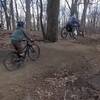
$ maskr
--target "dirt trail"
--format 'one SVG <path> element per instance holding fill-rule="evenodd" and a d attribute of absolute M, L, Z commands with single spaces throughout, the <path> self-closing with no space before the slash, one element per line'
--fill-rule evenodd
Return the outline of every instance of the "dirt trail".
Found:
<path fill-rule="evenodd" d="M 74 41 L 69 41 L 61 40 L 63 41 L 58 41 L 58 42 L 53 44 L 51 43 L 40 43 L 41 53 L 41 54 L 40 58 L 36 62 L 26 61 L 26 66 L 16 71 L 10 72 L 6 71 L 2 64 L 2 59 L 7 56 L 6 55 L 8 51 L 4 50 L 1 50 L 0 53 L 0 63 L 1 61 L 0 70 L 0 100 L 32 100 L 30 99 L 24 99 L 27 98 L 31 98 L 24 93 L 27 93 L 27 89 L 22 89 L 23 86 L 25 88 L 31 88 L 31 86 L 30 84 L 36 85 L 41 78 L 46 78 L 44 77 L 52 76 L 52 74 L 58 71 L 65 69 L 67 69 L 73 72 L 74 73 L 82 73 L 80 74 L 88 73 L 92 74 L 97 73 L 100 69 L 99 64 L 100 66 L 100 60 L 99 62 L 100 57 L 99 52 L 99 45 L 96 47 L 95 47 L 91 45 L 85 45 L 77 43 L 74 43 Z M 36 79 L 34 78 L 39 78 L 39 80 L 33 82 L 35 83 L 31 83 L 31 77 L 34 81 Z M 21 85 L 22 87 L 20 87 Z"/>

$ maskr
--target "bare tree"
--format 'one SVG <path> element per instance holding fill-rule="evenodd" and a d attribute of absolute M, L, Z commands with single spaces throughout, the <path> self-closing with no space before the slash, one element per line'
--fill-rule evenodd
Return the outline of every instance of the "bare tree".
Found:
<path fill-rule="evenodd" d="M 61 23 L 62 26 L 60 27 L 66 26 L 64 25 L 66 24 L 69 14 L 68 9 L 65 4 L 63 7 L 62 6 L 60 11 L 61 13 L 60 17 L 62 18 L 60 19 Z"/>
<path fill-rule="evenodd" d="M 58 39 L 58 34 L 57 36 L 58 32 L 58 22 L 59 8 L 60 0 L 48 0 L 47 9 L 47 40 L 48 40 L 52 42 L 56 42 Z"/>
<path fill-rule="evenodd" d="M 22 6 L 24 12 L 26 13 L 22 0 L 20 0 L 20 2 Z"/>
<path fill-rule="evenodd" d="M 40 28 L 40 20 L 39 7 L 39 0 L 36 1 L 37 13 L 37 29 L 39 32 Z"/>
<path fill-rule="evenodd" d="M 71 6 L 70 6 L 68 1 L 66 0 L 65 0 L 70 10 L 70 16 L 73 16 L 75 14 L 77 17 L 78 19 L 78 13 L 77 9 L 78 5 L 78 0 L 72 0 Z"/>
<path fill-rule="evenodd" d="M 86 15 L 89 3 L 89 0 L 84 0 L 84 7 L 81 20 L 81 24 L 82 30 L 84 29 L 85 30 L 86 19 Z"/>
<path fill-rule="evenodd" d="M 12 23 L 13 31 L 15 28 L 15 20 L 14 13 L 13 0 L 11 0 L 10 3 L 10 9 L 11 13 Z"/>
<path fill-rule="evenodd" d="M 46 39 L 46 35 L 44 30 L 43 21 L 42 23 L 43 13 L 43 5 L 42 0 L 40 0 L 40 17 L 41 27 L 43 35 L 44 41 Z"/>
<path fill-rule="evenodd" d="M 31 16 L 30 9 L 30 5 L 31 1 L 30 0 L 26 0 L 26 31 L 29 32 L 30 32 L 31 26 Z"/>
<path fill-rule="evenodd" d="M 78 0 L 72 0 L 71 9 L 71 16 L 75 14 L 78 18 L 78 16 L 77 8 L 78 4 L 77 6 Z"/>
<path fill-rule="evenodd" d="M 35 12 L 34 8 L 35 10 L 34 6 L 35 2 L 34 4 L 33 0 L 31 0 L 32 2 L 32 16 L 33 20 L 32 18 L 33 22 L 33 29 L 36 30 L 36 26 L 35 19 Z"/>
<path fill-rule="evenodd" d="M 3 9 L 2 9 L 2 6 L 0 6 L 0 23 L 2 28 L 3 28 L 3 24 L 5 23 L 3 22 Z M 0 4 L 1 5 L 1 4 Z"/>
<path fill-rule="evenodd" d="M 7 0 L 2 0 L 4 1 L 0 0 L 1 2 L 1 4 L 4 10 L 6 22 L 7 29 L 9 30 L 11 25 L 10 24 L 10 16 L 8 15 L 7 8 Z"/>
<path fill-rule="evenodd" d="M 16 0 L 13 1 L 15 1 L 15 6 L 16 12 L 16 16 L 17 22 L 19 20 L 19 16 L 17 4 Z"/>

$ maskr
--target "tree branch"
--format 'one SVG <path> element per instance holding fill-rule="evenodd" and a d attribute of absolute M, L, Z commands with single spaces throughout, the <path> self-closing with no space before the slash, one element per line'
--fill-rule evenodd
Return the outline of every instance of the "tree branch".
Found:
<path fill-rule="evenodd" d="M 20 2 L 22 6 L 24 12 L 26 13 L 22 0 L 20 0 Z"/>
<path fill-rule="evenodd" d="M 71 8 L 67 0 L 65 0 L 70 10 L 71 10 Z"/>

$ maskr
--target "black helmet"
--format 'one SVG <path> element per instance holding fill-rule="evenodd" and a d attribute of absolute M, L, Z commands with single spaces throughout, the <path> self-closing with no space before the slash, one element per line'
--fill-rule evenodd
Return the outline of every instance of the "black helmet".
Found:
<path fill-rule="evenodd" d="M 17 27 L 19 27 L 23 28 L 24 26 L 24 22 L 22 21 L 18 21 L 17 23 Z"/>

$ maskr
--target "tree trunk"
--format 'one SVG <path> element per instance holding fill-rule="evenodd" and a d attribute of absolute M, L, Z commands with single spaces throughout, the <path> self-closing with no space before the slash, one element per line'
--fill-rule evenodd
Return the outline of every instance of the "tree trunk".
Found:
<path fill-rule="evenodd" d="M 30 32 L 31 26 L 31 19 L 30 6 L 30 0 L 26 0 L 26 31 L 29 32 Z"/>
<path fill-rule="evenodd" d="M 0 20 L 1 28 L 5 27 L 2 25 L 4 25 L 3 18 L 3 13 L 2 9 L 3 10 L 1 5 L 0 10 L 0 18 L 1 22 Z"/>
<path fill-rule="evenodd" d="M 71 8 L 71 12 L 70 16 L 73 16 L 75 14 L 78 19 L 78 14 L 77 7 L 78 5 L 77 4 L 78 0 L 74 0 L 76 1 L 72 0 Z"/>
<path fill-rule="evenodd" d="M 42 0 L 40 0 L 40 16 L 41 28 L 43 35 L 43 39 L 45 40 L 46 39 L 46 35 L 44 30 L 43 21 L 42 23 L 43 13 L 43 7 Z"/>
<path fill-rule="evenodd" d="M 40 19 L 39 15 L 40 17 L 39 12 L 38 2 L 39 4 L 38 0 L 36 1 L 37 11 L 37 29 L 39 32 L 40 28 L 40 20 L 38 19 Z"/>
<path fill-rule="evenodd" d="M 18 9 L 16 0 L 15 0 L 15 4 L 16 14 L 16 19 L 18 22 L 19 18 Z"/>
<path fill-rule="evenodd" d="M 47 40 L 48 40 L 52 42 L 56 42 L 58 39 L 58 34 L 57 36 L 58 32 L 58 22 L 59 8 L 60 0 L 48 0 L 47 9 Z"/>
<path fill-rule="evenodd" d="M 10 1 L 10 5 L 11 11 L 10 9 L 11 13 L 12 23 L 12 27 L 14 31 L 15 29 L 15 24 L 14 11 L 13 4 L 13 0 Z"/>
<path fill-rule="evenodd" d="M 33 22 L 32 27 L 33 25 L 33 30 L 36 31 L 35 18 L 34 12 L 35 12 L 34 8 L 34 4 L 33 0 L 32 1 L 32 18 Z"/>
<path fill-rule="evenodd" d="M 81 26 L 82 30 L 85 30 L 86 19 L 86 15 L 89 2 L 89 0 L 87 1 L 88 0 L 84 0 L 84 7 L 81 20 Z"/>
<path fill-rule="evenodd" d="M 7 29 L 9 30 L 11 25 L 10 22 L 10 17 L 8 16 L 7 9 L 6 0 L 2 1 L 1 0 L 1 4 L 4 10 L 6 22 Z"/>

